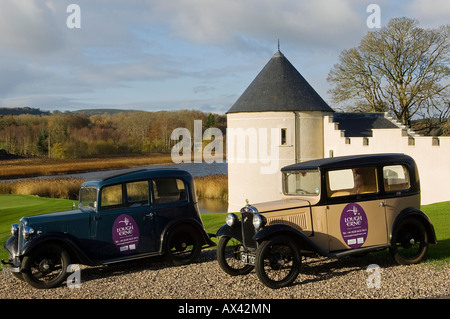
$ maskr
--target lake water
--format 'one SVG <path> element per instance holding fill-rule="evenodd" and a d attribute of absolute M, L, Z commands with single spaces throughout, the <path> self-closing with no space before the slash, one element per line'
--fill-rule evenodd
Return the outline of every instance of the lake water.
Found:
<path fill-rule="evenodd" d="M 187 163 L 179 164 L 157 165 L 152 165 L 132 168 L 111 170 L 104 171 L 86 172 L 71 174 L 52 176 L 42 176 L 36 178 L 56 178 L 54 177 L 62 178 L 66 177 L 71 178 L 81 178 L 87 181 L 92 180 L 100 179 L 106 176 L 117 173 L 118 174 L 124 173 L 138 169 L 172 168 L 176 168 L 185 170 L 192 174 L 195 177 L 197 177 L 220 174 L 227 174 L 227 163 L 214 163 L 209 164 L 207 163 Z M 227 201 L 206 199 L 199 200 L 199 208 L 201 213 L 220 213 L 227 212 L 228 206 Z"/>
<path fill-rule="evenodd" d="M 227 174 L 227 163 L 185 163 L 183 164 L 153 165 L 131 168 L 111 170 L 90 172 L 86 172 L 63 175 L 51 176 L 42 176 L 37 178 L 45 178 L 66 177 L 81 178 L 85 180 L 91 180 L 100 179 L 106 176 L 117 173 L 118 174 L 124 173 L 138 169 L 144 169 L 167 168 L 176 168 L 185 170 L 192 174 L 194 177 L 198 177 L 219 174 Z"/>

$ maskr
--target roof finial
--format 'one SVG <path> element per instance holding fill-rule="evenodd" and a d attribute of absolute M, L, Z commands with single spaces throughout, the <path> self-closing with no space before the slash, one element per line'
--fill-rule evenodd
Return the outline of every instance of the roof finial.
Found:
<path fill-rule="evenodd" d="M 280 51 L 280 41 L 278 37 L 278 51 Z"/>

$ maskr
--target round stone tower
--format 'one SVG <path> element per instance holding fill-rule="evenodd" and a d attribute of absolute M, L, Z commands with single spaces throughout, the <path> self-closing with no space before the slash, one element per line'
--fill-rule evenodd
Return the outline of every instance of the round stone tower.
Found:
<path fill-rule="evenodd" d="M 280 199 L 282 190 L 280 168 L 286 165 L 312 159 L 324 157 L 323 134 L 323 116 L 330 115 L 334 112 L 279 50 L 278 50 L 227 113 L 227 147 L 229 206 L 229 211 L 239 211 L 247 199 L 252 203 Z"/>

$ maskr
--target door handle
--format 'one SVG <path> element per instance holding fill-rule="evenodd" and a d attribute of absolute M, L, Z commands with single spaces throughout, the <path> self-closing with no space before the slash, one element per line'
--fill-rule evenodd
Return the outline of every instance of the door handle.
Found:
<path fill-rule="evenodd" d="M 380 202 L 379 206 L 382 207 L 386 207 L 387 206 L 385 202 L 383 201 L 381 202 Z"/>
<path fill-rule="evenodd" d="M 148 220 L 152 220 L 154 218 L 155 214 L 154 212 L 151 212 L 145 215 Z"/>

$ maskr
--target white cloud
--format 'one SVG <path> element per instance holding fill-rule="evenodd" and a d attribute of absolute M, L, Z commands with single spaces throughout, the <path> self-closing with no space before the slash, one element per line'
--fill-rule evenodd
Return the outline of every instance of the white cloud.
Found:
<path fill-rule="evenodd" d="M 154 8 L 157 14 L 153 18 L 162 18 L 171 26 L 174 35 L 202 44 L 214 44 L 225 45 L 236 44 L 240 37 L 245 36 L 261 39 L 274 43 L 278 37 L 286 41 L 295 41 L 305 46 L 332 46 L 345 40 L 353 34 L 359 34 L 358 28 L 363 21 L 348 0 L 329 1 L 325 0 L 306 1 L 272 0 L 217 0 L 213 1 L 191 0 L 182 0 L 178 1 L 161 1 Z"/>
<path fill-rule="evenodd" d="M 48 6 L 45 2 L 34 0 L 7 0 L 0 3 L 0 48 L 13 52 L 20 53 L 29 57 L 33 57 L 50 54 L 53 52 L 58 51 L 64 47 L 64 41 L 62 32 L 56 26 L 60 20 L 54 11 L 54 7 Z"/>
<path fill-rule="evenodd" d="M 233 96 L 225 99 L 230 107 L 235 97 L 242 93 L 276 50 L 277 38 L 281 43 L 281 49 L 298 70 L 309 80 L 319 84 L 316 91 L 327 92 L 323 79 L 341 51 L 356 46 L 369 30 L 366 25 L 366 8 L 371 0 L 314 0 L 169 0 L 0 0 L 0 102 L 17 103 L 34 101 L 41 106 L 46 102 L 80 106 L 84 102 L 91 106 L 111 103 L 111 93 L 119 91 L 121 101 L 135 101 L 138 94 L 140 101 L 156 101 L 145 103 L 150 107 L 163 102 L 165 95 L 170 106 L 198 104 L 223 105 L 222 96 Z M 432 21 L 447 21 L 450 14 L 448 0 L 423 1 L 403 2 L 379 0 L 383 24 L 392 16 L 409 16 L 418 19 L 421 26 Z M 77 3 L 81 9 L 81 29 L 70 29 L 66 27 L 67 5 Z M 204 102 L 197 100 L 201 96 Z"/>
<path fill-rule="evenodd" d="M 420 26 L 425 27 L 426 25 L 435 27 L 441 25 L 449 24 L 450 10 L 450 1 L 446 0 L 413 0 L 408 6 L 409 12 L 410 10 L 410 15 L 416 19 L 420 22 Z"/>

